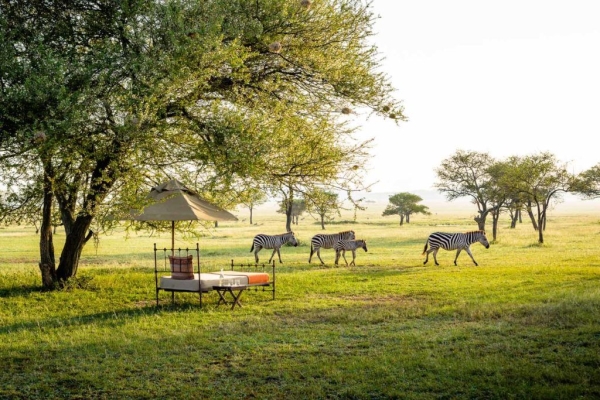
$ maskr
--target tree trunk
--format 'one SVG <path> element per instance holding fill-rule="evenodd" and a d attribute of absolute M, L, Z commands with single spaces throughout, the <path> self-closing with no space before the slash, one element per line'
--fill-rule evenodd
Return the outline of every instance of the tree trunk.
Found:
<path fill-rule="evenodd" d="M 545 215 L 546 209 L 538 204 L 537 211 L 538 209 L 538 227 L 537 232 L 538 230 L 538 241 L 541 245 L 542 244 L 544 243 L 544 239 L 543 234 L 545 223 Z"/>
<path fill-rule="evenodd" d="M 57 277 L 59 281 L 65 281 L 72 277 L 76 276 L 79 260 L 84 246 L 93 235 L 93 232 L 89 230 L 92 220 L 92 216 L 79 216 L 74 223 L 70 232 L 66 237 L 65 244 L 62 251 L 59 264 L 57 271 Z"/>
<path fill-rule="evenodd" d="M 493 211 L 492 212 L 492 219 L 493 223 L 492 228 L 492 233 L 493 241 L 496 241 L 497 239 L 497 233 L 499 217 L 500 213 L 499 210 L 495 210 Z"/>
<path fill-rule="evenodd" d="M 485 230 L 485 226 L 486 220 L 485 215 L 480 215 L 482 216 L 476 216 L 474 217 L 474 221 L 477 222 L 478 228 L 480 230 Z"/>
<path fill-rule="evenodd" d="M 406 216 L 406 222 L 407 224 L 410 223 L 410 213 L 407 213 Z"/>
<path fill-rule="evenodd" d="M 527 207 L 527 211 L 532 223 L 534 230 L 538 230 L 538 225 L 536 222 L 535 216 L 534 216 L 531 205 L 528 205 Z"/>
<path fill-rule="evenodd" d="M 44 181 L 44 189 L 42 216 L 42 220 L 40 230 L 40 259 L 39 266 L 42 278 L 42 286 L 46 289 L 53 289 L 57 280 L 53 240 L 52 226 L 51 222 L 53 201 L 52 186 L 50 178 L 45 174 Z"/>
<path fill-rule="evenodd" d="M 253 207 L 251 206 L 249 207 L 250 215 L 250 225 L 254 224 L 253 223 Z"/>
<path fill-rule="evenodd" d="M 399 225 L 402 226 L 404 222 L 404 214 L 400 214 L 400 221 Z"/>
<path fill-rule="evenodd" d="M 512 229 L 516 228 L 516 224 L 519 217 L 519 210 L 509 210 L 511 222 L 510 227 Z"/>
<path fill-rule="evenodd" d="M 325 228 L 324 221 L 324 215 L 321 215 L 320 217 L 322 230 L 326 229 Z"/>
<path fill-rule="evenodd" d="M 288 232 L 292 231 L 291 227 L 292 223 L 292 202 L 290 201 L 286 206 L 286 231 Z"/>

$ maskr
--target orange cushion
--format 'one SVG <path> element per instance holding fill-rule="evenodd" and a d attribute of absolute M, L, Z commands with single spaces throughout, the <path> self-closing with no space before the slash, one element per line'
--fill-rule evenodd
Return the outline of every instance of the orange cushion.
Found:
<path fill-rule="evenodd" d="M 266 283 L 270 282 L 270 278 L 268 273 L 258 272 L 254 272 L 232 271 L 223 271 L 223 274 L 229 276 L 244 276 L 248 278 L 248 284 L 259 284 Z M 218 272 L 212 272 L 215 273 L 220 273 Z"/>

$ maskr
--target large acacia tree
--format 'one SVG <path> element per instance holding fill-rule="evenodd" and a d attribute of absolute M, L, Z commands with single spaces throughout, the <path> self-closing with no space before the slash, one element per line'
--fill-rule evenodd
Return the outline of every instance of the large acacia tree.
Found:
<path fill-rule="evenodd" d="M 490 169 L 496 162 L 488 153 L 483 153 L 472 151 L 459 150 L 450 157 L 442 161 L 441 165 L 436 170 L 438 181 L 434 184 L 438 191 L 445 194 L 446 198 L 450 201 L 464 197 L 470 198 L 471 202 L 477 206 L 478 214 L 474 219 L 478 225 L 478 229 L 485 230 L 487 215 L 500 206 L 496 198 L 497 191 L 495 187 L 495 182 Z"/>
<path fill-rule="evenodd" d="M 275 180 L 301 187 L 303 182 L 327 183 L 342 181 L 349 158 L 339 156 L 341 146 L 338 134 L 348 133 L 339 118 L 344 107 L 359 107 L 399 120 L 404 118 L 401 105 L 392 98 L 388 77 L 378 72 L 380 58 L 375 47 L 369 44 L 374 18 L 367 3 L 357 0 L 325 0 L 314 3 L 296 0 L 169 0 L 165 1 L 113 0 L 28 1 L 8 0 L 0 2 L 0 182 L 4 189 L 1 208 L 10 215 L 4 220 L 11 223 L 39 210 L 42 221 L 40 235 L 40 267 L 43 285 L 50 288 L 76 274 L 82 249 L 92 235 L 90 229 L 104 214 L 137 205 L 149 186 L 166 178 L 195 179 L 194 184 L 217 199 L 240 179 Z M 280 143 L 296 136 L 298 123 L 307 135 L 321 133 L 333 150 L 290 163 L 286 157 L 294 151 L 305 152 L 305 148 L 287 147 L 283 153 Z M 50 216 L 57 208 L 67 236 L 59 260 L 55 260 Z M 320 161 L 321 174 L 312 173 L 308 163 Z M 293 118 L 293 130 L 284 127 Z"/>
<path fill-rule="evenodd" d="M 548 152 L 543 152 L 523 157 L 517 156 L 509 157 L 505 163 L 505 171 L 499 183 L 505 190 L 509 197 L 519 196 L 534 207 L 537 214 L 532 216 L 538 235 L 538 240 L 540 244 L 544 243 L 544 233 L 547 223 L 547 214 L 553 203 L 561 200 L 561 194 L 575 190 L 577 183 L 577 177 L 568 171 L 567 164 L 559 162 L 553 154 Z"/>

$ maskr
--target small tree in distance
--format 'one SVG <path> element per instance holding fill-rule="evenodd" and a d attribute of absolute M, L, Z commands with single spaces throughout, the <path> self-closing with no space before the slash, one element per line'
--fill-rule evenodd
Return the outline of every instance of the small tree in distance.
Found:
<path fill-rule="evenodd" d="M 340 212 L 341 206 L 338 200 L 338 194 L 327 191 L 318 191 L 312 196 L 312 200 L 308 204 L 308 211 L 311 215 L 314 214 L 319 217 L 320 224 L 322 229 L 325 230 L 325 221 L 330 221 L 334 219 L 334 215 L 341 216 Z"/>
<path fill-rule="evenodd" d="M 293 199 L 291 205 L 291 223 L 297 225 L 298 225 L 299 218 L 306 209 L 307 208 L 305 199 Z M 288 207 L 288 203 L 286 200 L 282 200 L 278 209 L 277 213 L 287 214 Z"/>
<path fill-rule="evenodd" d="M 389 197 L 389 203 L 381 216 L 400 215 L 400 225 L 402 226 L 405 218 L 407 223 L 410 223 L 410 215 L 420 213 L 426 215 L 432 214 L 428 211 L 428 207 L 417 203 L 423 200 L 420 196 L 406 192 L 393 195 Z"/>
<path fill-rule="evenodd" d="M 252 225 L 253 223 L 253 212 L 255 207 L 264 204 L 268 200 L 268 196 L 262 189 L 258 188 L 252 188 L 247 190 L 246 195 L 242 200 L 241 198 L 241 203 L 249 209 L 249 224 Z"/>

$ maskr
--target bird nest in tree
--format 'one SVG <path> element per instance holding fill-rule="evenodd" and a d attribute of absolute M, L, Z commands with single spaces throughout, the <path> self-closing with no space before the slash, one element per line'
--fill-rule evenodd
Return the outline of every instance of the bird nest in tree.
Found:
<path fill-rule="evenodd" d="M 36 143 L 40 143 L 46 140 L 46 136 L 45 132 L 41 131 L 39 131 L 34 134 L 33 141 Z"/>
<path fill-rule="evenodd" d="M 282 49 L 282 46 L 280 42 L 274 42 L 269 45 L 269 51 L 273 53 L 280 53 Z"/>
<path fill-rule="evenodd" d="M 301 6 L 307 10 L 310 9 L 311 5 L 312 5 L 312 1 L 310 0 L 301 0 L 300 3 Z"/>

